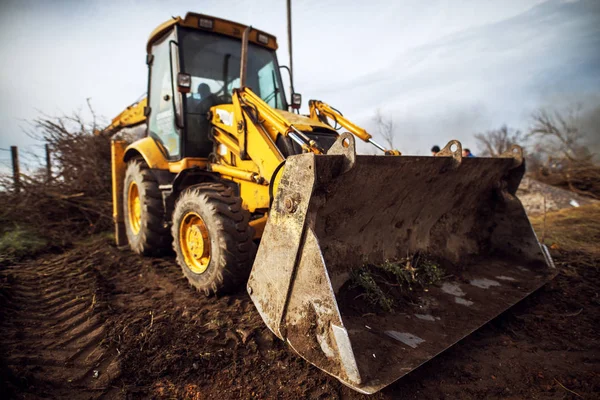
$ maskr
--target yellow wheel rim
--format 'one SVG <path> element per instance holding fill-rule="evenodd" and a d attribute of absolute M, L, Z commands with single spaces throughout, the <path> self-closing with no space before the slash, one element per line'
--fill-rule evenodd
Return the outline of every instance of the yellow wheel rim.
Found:
<path fill-rule="evenodd" d="M 128 193 L 128 217 L 131 228 L 134 234 L 138 234 L 140 230 L 141 224 L 141 215 L 142 211 L 141 203 L 138 186 L 135 182 L 131 182 L 129 186 Z"/>
<path fill-rule="evenodd" d="M 205 272 L 208 267 L 210 260 L 210 241 L 207 228 L 201 217 L 196 212 L 189 212 L 183 218 L 179 228 L 179 245 L 183 255 L 186 264 L 191 271 L 197 274 Z"/>

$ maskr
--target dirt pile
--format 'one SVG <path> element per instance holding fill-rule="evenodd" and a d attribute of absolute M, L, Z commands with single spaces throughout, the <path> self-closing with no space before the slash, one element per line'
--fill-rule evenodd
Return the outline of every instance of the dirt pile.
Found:
<path fill-rule="evenodd" d="M 530 216 L 543 214 L 545 209 L 546 212 L 556 211 L 567 208 L 571 208 L 600 203 L 599 201 L 573 192 L 568 190 L 535 180 L 531 178 L 525 177 L 522 181 L 517 192 L 517 196 L 520 200 Z"/>
<path fill-rule="evenodd" d="M 593 156 L 589 155 L 590 158 L 585 160 L 571 160 L 567 159 L 557 160 L 533 172 L 533 177 L 537 180 L 546 184 L 565 189 L 583 196 L 600 200 L 600 165 L 593 163 Z"/>

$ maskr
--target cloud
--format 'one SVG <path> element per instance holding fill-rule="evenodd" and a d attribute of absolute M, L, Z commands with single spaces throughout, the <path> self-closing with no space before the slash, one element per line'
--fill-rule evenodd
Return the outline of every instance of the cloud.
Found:
<path fill-rule="evenodd" d="M 442 144 L 454 137 L 469 142 L 473 132 L 492 128 L 504 123 L 522 126 L 529 112 L 555 93 L 579 94 L 599 89 L 598 64 L 598 4 L 590 0 L 568 3 L 516 0 L 505 1 L 500 5 L 472 0 L 453 2 L 436 0 L 425 6 L 418 0 L 355 2 L 351 8 L 344 2 L 298 0 L 293 2 L 295 87 L 306 99 L 318 98 L 335 106 L 352 119 L 369 127 L 376 107 L 394 116 L 398 132 L 399 148 L 425 154 L 433 143 Z M 151 30 L 172 15 L 184 15 L 189 9 L 249 24 L 278 36 L 280 63 L 287 64 L 285 2 L 271 0 L 260 5 L 241 1 L 204 2 L 192 1 L 163 2 L 142 0 L 90 2 L 13 1 L 0 3 L 0 33 L 5 40 L 0 45 L 0 51 L 10 59 L 0 65 L 0 90 L 4 95 L 0 100 L 0 147 L 29 145 L 31 141 L 20 131 L 21 120 L 34 118 L 40 109 L 48 114 L 67 113 L 85 106 L 85 99 L 89 97 L 99 114 L 111 119 L 146 90 L 145 44 Z"/>
<path fill-rule="evenodd" d="M 503 122 L 521 128 L 526 126 L 531 112 L 553 96 L 556 108 L 565 107 L 577 97 L 582 99 L 600 88 L 600 4 L 591 0 L 571 3 L 547 2 L 517 16 L 492 24 L 473 28 L 400 53 L 391 65 L 343 84 L 332 86 L 325 90 L 333 105 L 344 101 L 347 115 L 355 115 L 366 124 L 376 108 L 383 108 L 396 122 L 399 148 L 409 152 L 423 152 L 434 143 L 442 144 L 454 138 L 466 141 L 465 145 L 473 147 L 472 133 L 500 126 Z"/>

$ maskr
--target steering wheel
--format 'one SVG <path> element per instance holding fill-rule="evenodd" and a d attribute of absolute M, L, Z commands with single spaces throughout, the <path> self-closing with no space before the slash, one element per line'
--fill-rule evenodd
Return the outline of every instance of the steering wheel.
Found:
<path fill-rule="evenodd" d="M 232 97 L 229 93 L 225 93 L 216 97 L 216 104 L 231 104 L 232 102 Z"/>

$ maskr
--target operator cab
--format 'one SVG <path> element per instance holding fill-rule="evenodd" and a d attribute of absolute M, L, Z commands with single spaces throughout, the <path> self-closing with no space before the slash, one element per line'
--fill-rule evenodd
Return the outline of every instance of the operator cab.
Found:
<path fill-rule="evenodd" d="M 148 44 L 149 85 L 148 92 L 148 134 L 161 144 L 169 160 L 174 161 L 187 157 L 207 157 L 213 151 L 213 142 L 209 139 L 210 125 L 206 115 L 212 106 L 232 103 L 233 88 L 238 88 L 240 83 L 241 39 L 245 26 L 232 22 L 196 14 L 188 13 L 184 19 L 177 18 L 162 25 L 152 34 Z M 268 34 L 252 29 L 250 33 L 248 48 L 246 85 L 264 101 L 275 109 L 287 110 L 288 106 L 284 92 L 278 63 L 275 52 L 277 48 L 276 39 Z M 181 72 L 191 79 L 189 93 L 180 93 L 177 89 L 177 79 Z"/>

